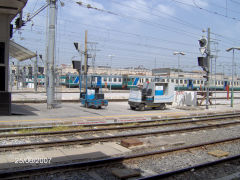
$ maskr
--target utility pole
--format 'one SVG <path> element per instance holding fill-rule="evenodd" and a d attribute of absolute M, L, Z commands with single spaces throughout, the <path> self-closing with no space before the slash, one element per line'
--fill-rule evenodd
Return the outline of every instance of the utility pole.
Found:
<path fill-rule="evenodd" d="M 49 18 L 48 37 L 48 52 L 47 50 L 48 58 L 48 68 L 49 66 L 48 75 L 48 81 L 49 81 L 47 89 L 47 108 L 50 109 L 54 108 L 55 88 L 55 67 L 54 63 L 55 57 L 55 27 L 56 21 L 55 23 L 56 17 L 56 4 L 57 0 L 49 0 Z"/>
<path fill-rule="evenodd" d="M 155 58 L 155 62 L 154 67 L 155 65 L 155 72 L 156 70 L 156 56 Z M 155 74 L 155 83 L 156 81 L 156 72 Z"/>
<path fill-rule="evenodd" d="M 37 91 L 37 85 L 38 71 L 38 64 L 37 66 L 38 62 L 38 55 L 37 55 L 35 60 L 34 63 L 34 89 L 36 93 Z"/>
<path fill-rule="evenodd" d="M 86 80 L 85 78 L 86 82 L 86 85 L 84 89 L 84 90 L 86 93 L 87 95 L 87 75 L 88 67 L 87 69 L 88 59 L 88 55 L 87 40 L 87 35 L 88 31 L 86 29 L 85 32 L 85 45 L 84 60 L 84 73 Z"/>
<path fill-rule="evenodd" d="M 210 82 L 209 84 L 210 74 L 210 58 L 211 54 L 210 39 L 210 28 L 208 28 L 207 34 L 208 32 L 207 37 L 208 41 L 207 46 L 207 92 L 206 97 L 207 95 L 206 100 L 206 109 L 209 109 L 208 105 L 209 101 L 209 86 Z"/>
<path fill-rule="evenodd" d="M 45 80 L 45 85 L 46 95 L 49 95 L 47 94 L 48 92 L 48 83 L 49 85 L 48 76 L 49 70 L 48 66 L 49 62 L 48 57 L 48 31 L 49 25 L 48 21 L 49 15 L 49 9 L 47 9 L 46 20 L 46 35 L 45 33 L 46 38 L 45 47 L 45 61 L 44 68 L 45 66 L 44 70 Z M 50 0 L 46 0 L 48 1 Z"/>
<path fill-rule="evenodd" d="M 19 90 L 19 59 L 17 62 L 17 70 L 16 74 L 18 75 L 16 75 L 17 79 L 17 90 Z"/>

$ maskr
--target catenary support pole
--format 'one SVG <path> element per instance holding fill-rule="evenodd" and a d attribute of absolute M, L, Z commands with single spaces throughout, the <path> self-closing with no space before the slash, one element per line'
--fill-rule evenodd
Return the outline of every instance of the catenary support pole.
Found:
<path fill-rule="evenodd" d="M 49 83 L 48 81 L 47 96 L 47 108 L 50 109 L 54 108 L 55 100 L 54 102 L 55 94 L 55 66 L 54 62 L 55 58 L 55 33 L 56 15 L 56 4 L 57 0 L 49 0 L 49 5 L 50 3 L 49 10 L 49 19 L 48 38 L 48 64 L 49 69 L 48 73 L 48 77 Z"/>
<path fill-rule="evenodd" d="M 207 92 L 206 97 L 207 95 L 206 100 L 206 109 L 209 109 L 208 105 L 209 103 L 209 92 L 210 80 L 209 82 L 210 78 L 210 57 L 211 53 L 210 44 L 210 28 L 208 28 L 208 34 L 207 39 L 208 37 L 207 50 Z"/>
<path fill-rule="evenodd" d="M 36 93 L 37 91 L 37 84 L 38 70 L 37 64 L 38 60 L 38 55 L 37 55 L 35 60 L 34 63 L 34 89 Z"/>
<path fill-rule="evenodd" d="M 84 90 L 86 93 L 87 96 L 87 73 L 88 67 L 87 69 L 88 59 L 88 55 L 87 40 L 87 35 L 88 31 L 86 29 L 85 34 L 85 44 L 84 59 L 84 70 L 85 82 L 85 86 Z"/>
<path fill-rule="evenodd" d="M 233 50 L 232 63 L 232 79 L 231 92 L 231 107 L 233 107 L 234 95 L 234 89 L 233 91 L 234 83 L 234 48 Z"/>

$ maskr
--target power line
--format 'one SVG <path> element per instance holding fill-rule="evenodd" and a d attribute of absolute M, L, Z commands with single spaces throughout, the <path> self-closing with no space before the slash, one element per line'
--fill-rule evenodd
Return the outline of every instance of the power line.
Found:
<path fill-rule="evenodd" d="M 226 12 L 226 16 L 228 16 L 227 13 L 229 11 L 239 14 L 240 14 L 240 11 L 236 11 L 228 8 L 230 7 L 227 6 L 227 0 L 226 1 L 226 7 L 221 6 L 218 4 L 214 3 L 211 1 L 207 2 L 210 4 L 211 4 L 220 9 L 224 9 Z M 196 7 L 201 8 L 196 2 L 195 0 L 192 0 L 195 6 L 198 6 Z"/>
<path fill-rule="evenodd" d="M 176 28 L 165 25 L 164 25 L 154 22 L 149 21 L 145 19 L 141 18 L 134 17 L 121 14 L 112 12 L 107 10 L 101 9 L 94 7 L 89 4 L 86 4 L 82 2 L 77 2 L 80 6 L 81 7 L 87 8 L 89 9 L 93 9 L 98 11 L 107 13 L 113 15 L 122 17 L 136 20 L 136 21 L 150 25 L 154 27 L 161 27 L 161 29 L 174 32 L 177 33 L 187 36 L 196 38 L 197 36 L 198 38 L 198 34 L 197 34 L 183 30 L 178 28 L 176 30 Z"/>
<path fill-rule="evenodd" d="M 235 17 L 233 17 L 227 16 L 218 12 L 209 10 L 199 6 L 197 5 L 196 7 L 196 4 L 194 5 L 178 1 L 179 0 L 170 0 L 177 3 L 182 4 L 186 6 L 188 6 L 196 8 L 209 13 L 212 14 L 224 17 L 235 21 L 240 21 L 240 19 L 239 19 Z"/>
<path fill-rule="evenodd" d="M 179 18 L 169 14 L 162 12 L 161 13 L 171 18 L 173 19 L 168 19 L 171 21 L 187 26 L 194 29 L 201 30 L 202 28 L 196 26 Z M 152 12 L 156 10 L 155 9 L 151 9 L 151 12 L 145 11 L 145 10 L 130 6 L 123 4 L 118 1 L 114 0 L 111 0 L 112 2 L 122 6 L 137 10 L 141 11 L 142 12 L 146 12 L 144 13 L 148 14 L 158 17 L 162 18 L 164 16 L 157 15 L 159 14 L 155 14 Z M 142 7 L 146 7 L 146 6 L 136 1 L 137 2 L 133 2 L 140 5 L 142 5 Z"/>
<path fill-rule="evenodd" d="M 158 37 L 148 36 L 140 34 L 128 32 L 112 29 L 100 26 L 98 26 L 90 24 L 81 23 L 74 21 L 73 21 L 69 19 L 60 19 L 68 23 L 73 22 L 76 24 L 83 25 L 88 26 L 86 27 L 91 27 L 98 30 L 103 31 L 105 30 L 107 32 L 113 32 L 120 33 L 126 35 L 126 34 L 129 35 L 140 38 L 149 39 L 160 41 L 168 42 L 174 44 L 179 44 L 187 46 L 193 46 L 193 44 L 191 44 L 183 42 L 175 41 L 164 39 Z M 71 31 L 67 31 L 71 33 L 78 34 L 79 36 L 79 33 L 77 32 Z M 43 31 L 37 31 L 40 33 Z M 44 27 L 42 26 L 41 26 L 39 27 Z M 29 31 L 31 31 L 30 29 Z M 32 31 L 34 31 L 33 29 Z"/>
<path fill-rule="evenodd" d="M 240 5 L 240 3 L 238 1 L 234 0 L 229 0 L 232 2 L 236 4 Z"/>

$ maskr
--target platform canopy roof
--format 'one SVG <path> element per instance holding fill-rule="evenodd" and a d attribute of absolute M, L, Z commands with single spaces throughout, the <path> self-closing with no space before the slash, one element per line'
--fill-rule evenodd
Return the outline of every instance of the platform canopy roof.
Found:
<path fill-rule="evenodd" d="M 9 15 L 11 20 L 23 9 L 26 4 L 28 0 L 0 0 L 0 14 L 5 14 Z"/>
<path fill-rule="evenodd" d="M 9 43 L 9 52 L 10 56 L 20 61 L 23 61 L 37 56 L 37 54 L 18 44 L 10 40 Z"/>

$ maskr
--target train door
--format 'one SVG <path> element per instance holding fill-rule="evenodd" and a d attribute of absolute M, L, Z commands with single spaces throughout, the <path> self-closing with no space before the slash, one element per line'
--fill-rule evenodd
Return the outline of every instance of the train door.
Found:
<path fill-rule="evenodd" d="M 135 86 L 137 86 L 139 81 L 139 77 L 136 77 L 133 84 Z"/>
<path fill-rule="evenodd" d="M 101 88 L 102 86 L 102 77 L 101 76 L 97 76 L 97 82 L 96 86 Z"/>
<path fill-rule="evenodd" d="M 122 78 L 122 88 L 125 89 L 127 88 L 128 82 L 128 75 L 123 75 Z"/>
<path fill-rule="evenodd" d="M 192 90 L 193 88 L 193 80 L 189 79 L 188 81 L 187 88 Z"/>
<path fill-rule="evenodd" d="M 223 87 L 224 89 L 225 91 L 228 84 L 228 81 L 224 81 L 224 87 Z"/>

